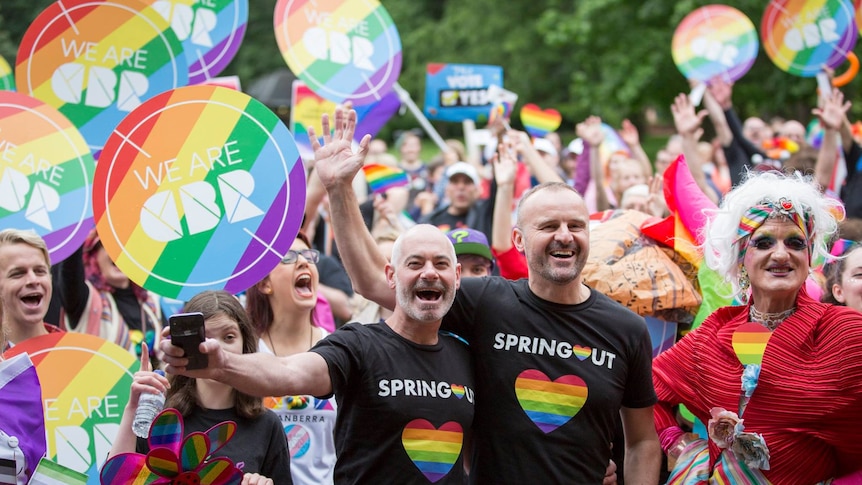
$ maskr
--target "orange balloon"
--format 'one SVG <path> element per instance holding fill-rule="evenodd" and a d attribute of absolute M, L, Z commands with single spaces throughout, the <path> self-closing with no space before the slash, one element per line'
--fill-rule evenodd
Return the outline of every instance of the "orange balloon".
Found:
<path fill-rule="evenodd" d="M 842 74 L 833 78 L 832 83 L 833 87 L 841 87 L 849 83 L 858 73 L 860 66 L 859 60 L 855 53 L 849 51 L 847 59 L 850 63 L 849 69 Z"/>

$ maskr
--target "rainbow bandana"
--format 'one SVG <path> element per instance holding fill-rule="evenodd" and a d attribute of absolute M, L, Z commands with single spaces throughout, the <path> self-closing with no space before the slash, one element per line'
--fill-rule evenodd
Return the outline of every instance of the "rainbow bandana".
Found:
<path fill-rule="evenodd" d="M 769 199 L 764 199 L 758 204 L 748 209 L 741 218 L 737 231 L 737 237 L 733 244 L 738 244 L 739 251 L 738 260 L 741 264 L 747 248 L 747 243 L 752 233 L 764 223 L 769 217 L 785 216 L 797 225 L 802 231 L 809 244 L 809 254 L 814 227 L 814 222 L 809 210 L 798 211 L 789 199 L 782 197 L 777 203 Z"/>

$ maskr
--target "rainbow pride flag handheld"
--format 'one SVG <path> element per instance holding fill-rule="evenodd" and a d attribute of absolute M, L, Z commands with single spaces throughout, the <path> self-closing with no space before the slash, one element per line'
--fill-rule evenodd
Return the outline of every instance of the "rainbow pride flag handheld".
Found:
<path fill-rule="evenodd" d="M 402 62 L 402 47 L 396 26 L 386 10 L 377 0 L 277 0 L 274 17 L 274 29 L 279 48 L 288 66 L 294 74 L 319 95 L 336 103 L 351 101 L 356 107 L 380 100 L 395 84 L 400 74 Z"/>
<path fill-rule="evenodd" d="M 235 56 L 242 42 L 248 21 L 248 0 L 142 0 L 152 6 L 171 26 L 182 46 L 188 67 L 189 84 L 198 84 L 212 79 L 220 74 Z"/>
<path fill-rule="evenodd" d="M 762 44 L 768 56 L 779 69 L 794 75 L 805 77 L 814 77 L 825 66 L 834 68 L 843 63 L 856 44 L 858 35 L 853 4 L 846 0 L 771 0 L 763 15 L 760 32 Z"/>
<path fill-rule="evenodd" d="M 139 0 L 58 0 L 40 13 L 27 30 L 19 47 L 15 70 L 17 90 L 43 101 L 63 113 L 79 129 L 94 153 L 101 149 L 114 127 L 130 112 L 147 99 L 160 92 L 186 85 L 188 81 L 188 68 L 182 46 L 170 24 L 152 7 Z"/>
<path fill-rule="evenodd" d="M 523 106 L 520 113 L 520 119 L 526 130 L 532 137 L 543 137 L 548 133 L 556 131 L 559 127 L 562 121 L 561 113 L 554 109 L 543 109 L 534 104 L 530 103 Z"/>
<path fill-rule="evenodd" d="M 121 420 L 124 406 L 128 400 L 134 372 L 140 368 L 139 361 L 126 349 L 93 335 L 70 333 L 54 333 L 29 339 L 14 346 L 3 355 L 6 359 L 26 353 L 30 356 L 41 385 L 41 396 L 44 406 L 44 431 L 47 442 L 46 458 L 66 468 L 88 476 L 88 485 L 99 484 L 98 472 L 111 447 Z M 31 411 L 23 407 L 12 414 L 13 419 L 29 420 Z"/>
<path fill-rule="evenodd" d="M 405 171 L 397 168 L 379 164 L 368 164 L 362 168 L 366 179 L 374 194 L 382 194 L 391 188 L 407 186 L 410 182 L 409 178 Z"/>
<path fill-rule="evenodd" d="M 237 294 L 264 278 L 278 264 L 294 240 L 302 220 L 305 201 L 305 171 L 292 137 L 280 119 L 263 104 L 243 93 L 227 88 L 199 85 L 164 92 L 142 104 L 118 125 L 105 146 L 94 180 L 94 217 L 103 245 L 116 265 L 136 283 L 163 296 L 184 300 L 206 289 L 223 289 Z"/>
<path fill-rule="evenodd" d="M 86 485 L 88 479 L 87 475 L 76 471 L 43 457 L 40 461 L 28 485 Z"/>
<path fill-rule="evenodd" d="M 686 78 L 705 82 L 719 75 L 728 82 L 736 81 L 749 71 L 756 58 L 759 46 L 757 33 L 753 24 L 747 16 L 735 8 L 724 5 L 708 5 L 697 9 L 686 16 L 675 30 L 672 43 L 672 55 L 676 65 Z"/>
<path fill-rule="evenodd" d="M 69 120 L 48 104 L 19 92 L 0 91 L 0 152 L 2 156 L 0 163 L 0 228 L 12 227 L 33 230 L 45 240 L 52 263 L 62 261 L 82 245 L 92 226 L 92 182 L 96 165 L 85 140 Z"/>

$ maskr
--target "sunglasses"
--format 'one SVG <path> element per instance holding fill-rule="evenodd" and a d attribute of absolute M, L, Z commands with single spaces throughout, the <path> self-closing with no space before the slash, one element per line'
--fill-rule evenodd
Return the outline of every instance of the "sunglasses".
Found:
<path fill-rule="evenodd" d="M 296 263 L 299 255 L 303 256 L 308 262 L 314 264 L 318 263 L 320 256 L 320 251 L 313 249 L 302 249 L 300 250 L 288 250 L 281 261 L 281 263 L 286 264 L 292 264 Z"/>

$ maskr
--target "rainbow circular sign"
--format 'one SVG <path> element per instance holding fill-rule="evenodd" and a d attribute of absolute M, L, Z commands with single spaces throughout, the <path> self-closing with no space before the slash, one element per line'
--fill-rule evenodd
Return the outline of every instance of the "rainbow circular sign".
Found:
<path fill-rule="evenodd" d="M 50 334 L 29 339 L 13 347 L 3 355 L 8 358 L 23 353 L 29 354 L 38 375 L 42 393 L 48 458 L 59 464 L 89 476 L 88 484 L 99 484 L 99 470 L 117 434 L 125 406 L 129 399 L 133 375 L 140 367 L 138 360 L 126 349 L 95 336 L 70 332 Z"/>
<path fill-rule="evenodd" d="M 295 142 L 283 123 L 265 105 L 241 92 L 221 87 L 201 85 L 175 89 L 158 95 L 143 103 L 120 123 L 106 143 L 94 179 L 94 215 L 101 240 L 110 257 L 125 274 L 145 288 L 166 297 L 185 300 L 205 289 L 222 289 L 236 294 L 263 279 L 280 261 L 293 242 L 302 220 L 305 200 L 305 172 Z"/>
<path fill-rule="evenodd" d="M 242 42 L 248 21 L 248 0 L 143 0 L 154 8 L 166 21 L 170 22 L 174 32 L 182 44 L 189 70 L 189 84 L 198 84 L 218 76 L 227 66 L 234 57 Z"/>
<path fill-rule="evenodd" d="M 719 75 L 729 82 L 738 80 L 751 68 L 757 56 L 759 44 L 755 27 L 749 18 L 737 9 L 723 5 L 708 5 L 695 10 L 684 18 L 675 31 L 672 43 L 672 56 L 677 67 L 687 79 L 706 81 Z"/>
<path fill-rule="evenodd" d="M 765 10 L 761 25 L 761 39 L 766 53 L 778 68 L 792 74 L 804 77 L 814 77 L 824 65 L 833 68 L 841 64 L 855 45 L 858 35 L 853 5 L 845 0 L 772 0 Z"/>
<path fill-rule="evenodd" d="M 0 227 L 7 228 L 32 229 L 44 239 L 48 247 L 51 261 L 56 263 L 66 258 L 82 245 L 92 225 L 92 210 L 91 199 L 95 162 L 84 139 L 71 122 L 54 108 L 41 101 L 18 92 L 0 91 Z"/>
<path fill-rule="evenodd" d="M 396 26 L 386 10 L 377 0 L 279 0 L 276 5 L 274 20 L 275 34 L 281 52 L 290 70 L 320 96 L 337 103 L 349 101 L 358 106 L 381 100 L 397 81 L 402 65 L 402 48 Z"/>
<path fill-rule="evenodd" d="M 14 74 L 11 68 L 6 59 L 0 56 L 0 90 L 8 90 L 10 91 L 15 90 L 14 78 Z"/>
<path fill-rule="evenodd" d="M 153 95 L 174 88 L 186 85 L 188 81 L 188 69 L 182 47 L 169 23 L 151 7 L 137 0 L 62 0 L 52 4 L 37 17 L 27 30 L 19 48 L 15 72 L 17 86 L 20 91 L 39 99 L 58 109 L 77 126 L 94 153 L 101 149 L 113 129 L 123 117 Z"/>

